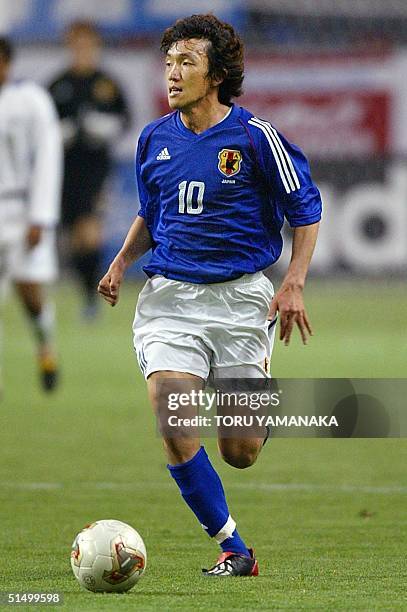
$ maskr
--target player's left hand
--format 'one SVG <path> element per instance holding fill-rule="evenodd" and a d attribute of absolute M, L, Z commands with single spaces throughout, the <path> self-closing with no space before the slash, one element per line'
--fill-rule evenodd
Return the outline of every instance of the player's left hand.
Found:
<path fill-rule="evenodd" d="M 28 228 L 26 235 L 26 244 L 29 250 L 30 249 L 31 249 L 38 245 L 41 239 L 42 235 L 42 227 L 38 225 L 30 225 Z"/>
<path fill-rule="evenodd" d="M 303 343 L 306 344 L 309 336 L 313 335 L 310 323 L 305 308 L 303 298 L 303 291 L 301 287 L 292 285 L 285 285 L 283 284 L 272 300 L 268 316 L 268 320 L 274 320 L 278 311 L 280 320 L 280 340 L 284 341 L 285 345 L 289 344 L 294 325 L 295 323 L 299 329 Z"/>

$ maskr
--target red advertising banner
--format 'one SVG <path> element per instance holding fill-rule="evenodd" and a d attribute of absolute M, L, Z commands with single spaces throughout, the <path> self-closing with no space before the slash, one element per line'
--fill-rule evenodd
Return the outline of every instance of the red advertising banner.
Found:
<path fill-rule="evenodd" d="M 389 131 L 390 93 L 385 91 L 337 91 L 313 94 L 305 92 L 269 93 L 265 90 L 252 90 L 238 101 L 260 118 L 271 121 L 288 139 L 305 149 L 307 154 L 315 158 L 338 158 L 360 156 L 382 155 L 388 153 L 389 143 Z"/>

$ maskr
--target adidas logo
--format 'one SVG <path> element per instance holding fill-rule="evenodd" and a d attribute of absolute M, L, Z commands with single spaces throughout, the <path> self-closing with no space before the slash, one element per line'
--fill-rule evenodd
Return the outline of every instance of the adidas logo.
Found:
<path fill-rule="evenodd" d="M 157 155 L 156 160 L 160 161 L 163 160 L 167 160 L 171 159 L 171 155 L 170 155 L 167 147 L 166 147 Z"/>

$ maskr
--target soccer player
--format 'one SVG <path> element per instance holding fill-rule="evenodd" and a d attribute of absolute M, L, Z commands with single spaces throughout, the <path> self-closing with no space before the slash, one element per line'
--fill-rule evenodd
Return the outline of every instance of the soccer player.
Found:
<path fill-rule="evenodd" d="M 43 88 L 29 81 L 14 82 L 9 78 L 13 50 L 11 42 L 5 38 L 0 38 L 0 256 L 0 281 L 4 288 L 9 281 L 14 281 L 19 296 L 32 323 L 37 341 L 40 373 L 43 388 L 47 391 L 54 389 L 57 383 L 58 368 L 53 338 L 55 316 L 53 304 L 46 298 L 43 286 L 55 280 L 57 273 L 57 265 L 55 247 L 55 227 L 59 219 L 62 152 L 62 142 L 58 119 L 51 97 Z"/>
<path fill-rule="evenodd" d="M 66 34 L 66 42 L 71 55 L 71 65 L 54 79 L 49 88 L 60 116 L 65 148 L 62 208 L 62 225 L 67 235 L 72 262 L 84 289 L 85 302 L 83 313 L 85 319 L 91 319 L 96 315 L 97 305 L 94 288 L 100 275 L 102 233 L 100 215 L 104 185 L 111 169 L 111 147 L 129 121 L 128 108 L 123 94 L 117 82 L 99 66 L 102 39 L 94 25 L 86 21 L 78 21 L 71 24 Z"/>
<path fill-rule="evenodd" d="M 240 95 L 243 78 L 243 46 L 232 27 L 211 15 L 195 15 L 178 21 L 164 33 L 160 47 L 165 55 L 165 70 L 169 104 L 173 112 L 151 123 L 141 132 L 136 155 L 136 167 L 141 207 L 122 247 L 99 284 L 99 293 L 113 306 L 118 302 L 120 286 L 126 269 L 143 254 L 152 249 L 151 261 L 144 269 L 149 278 L 139 297 L 134 322 L 134 340 L 139 363 L 146 379 L 152 405 L 158 416 L 165 411 L 167 398 L 160 390 L 166 380 L 168 389 L 178 391 L 179 381 L 188 383 L 190 390 L 202 390 L 210 374 L 215 378 L 253 378 L 267 376 L 262 366 L 271 353 L 276 314 L 280 316 L 280 338 L 287 344 L 296 325 L 305 344 L 312 331 L 303 300 L 304 282 L 316 240 L 321 211 L 320 196 L 310 177 L 309 166 L 302 152 L 279 134 L 273 126 L 230 100 Z M 164 445 L 169 463 L 168 468 L 185 501 L 209 535 L 219 543 L 222 551 L 217 563 L 204 574 L 211 576 L 254 576 L 258 574 L 258 562 L 239 534 L 229 511 L 221 482 L 197 436 L 164 436 Z M 238 468 L 246 468 L 255 462 L 264 442 L 260 437 L 228 438 L 221 434 L 218 439 L 220 453 L 226 462 Z M 277 260 L 282 249 L 281 230 L 284 216 L 294 229 L 291 261 L 281 286 L 275 295 L 271 284 L 262 271 Z"/>

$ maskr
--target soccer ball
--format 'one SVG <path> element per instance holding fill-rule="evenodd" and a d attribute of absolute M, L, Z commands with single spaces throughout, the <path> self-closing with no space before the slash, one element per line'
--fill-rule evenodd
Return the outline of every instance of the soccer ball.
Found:
<path fill-rule="evenodd" d="M 127 524 L 117 520 L 99 520 L 85 527 L 76 537 L 72 545 L 71 560 L 71 566 L 74 574 L 82 587 L 94 592 L 124 592 L 132 588 L 143 574 L 145 570 L 147 559 L 146 550 L 143 540 L 137 531 Z"/>

